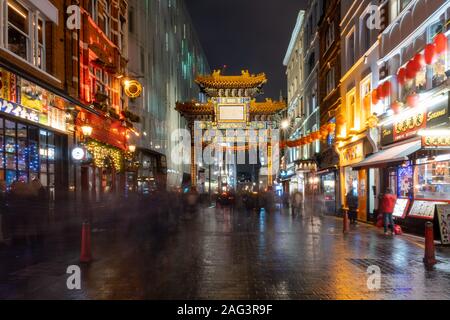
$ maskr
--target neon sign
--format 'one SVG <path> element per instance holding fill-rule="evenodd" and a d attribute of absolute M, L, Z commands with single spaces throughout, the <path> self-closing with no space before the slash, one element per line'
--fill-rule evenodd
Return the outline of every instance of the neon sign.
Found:
<path fill-rule="evenodd" d="M 34 122 L 39 123 L 39 114 L 35 111 L 24 107 L 15 103 L 10 102 L 2 99 L 0 97 L 0 111 L 4 113 L 13 115 L 20 118 L 28 120 Z"/>

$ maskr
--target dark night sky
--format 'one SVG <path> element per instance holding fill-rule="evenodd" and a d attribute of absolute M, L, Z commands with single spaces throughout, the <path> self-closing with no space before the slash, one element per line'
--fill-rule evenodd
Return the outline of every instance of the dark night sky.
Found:
<path fill-rule="evenodd" d="M 221 69 L 223 65 L 228 65 L 225 74 L 240 74 L 241 69 L 247 69 L 252 73 L 265 72 L 269 80 L 265 88 L 265 96 L 278 100 L 281 89 L 286 97 L 286 81 L 285 68 L 282 63 L 295 25 L 299 10 L 304 9 L 306 0 L 185 0 L 189 10 L 196 29 L 212 70 Z"/>

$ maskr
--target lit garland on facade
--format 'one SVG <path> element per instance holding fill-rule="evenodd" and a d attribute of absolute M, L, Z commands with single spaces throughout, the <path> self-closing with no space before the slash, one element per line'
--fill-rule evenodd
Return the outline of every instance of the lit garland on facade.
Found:
<path fill-rule="evenodd" d="M 92 156 L 94 163 L 96 167 L 103 168 L 106 166 L 105 163 L 108 158 L 110 158 L 115 169 L 118 172 L 122 171 L 123 167 L 123 153 L 118 149 L 99 142 L 94 140 L 92 140 L 86 143 L 86 148 Z"/>

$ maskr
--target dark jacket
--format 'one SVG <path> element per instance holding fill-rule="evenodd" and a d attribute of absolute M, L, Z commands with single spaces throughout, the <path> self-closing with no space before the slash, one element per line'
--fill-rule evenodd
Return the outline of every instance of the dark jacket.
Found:
<path fill-rule="evenodd" d="M 346 200 L 348 208 L 351 210 L 356 210 L 358 207 L 358 197 L 353 194 L 353 192 L 349 192 L 346 196 Z"/>

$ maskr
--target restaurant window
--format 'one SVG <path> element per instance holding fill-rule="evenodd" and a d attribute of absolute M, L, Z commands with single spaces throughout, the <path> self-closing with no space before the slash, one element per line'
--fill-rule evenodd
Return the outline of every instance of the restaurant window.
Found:
<path fill-rule="evenodd" d="M 446 51 L 445 53 L 438 55 L 435 62 L 432 66 L 432 87 L 437 87 L 447 80 L 446 72 L 450 66 L 448 61 L 448 57 Z M 434 42 L 436 35 L 440 33 L 445 32 L 445 25 L 444 21 L 440 20 L 431 25 L 428 30 L 428 42 L 430 43 Z"/>
<path fill-rule="evenodd" d="M 41 69 L 45 69 L 45 22 L 37 10 L 25 7 L 21 2 L 14 0 L 7 0 L 6 13 L 3 27 L 8 31 L 5 34 L 5 41 L 2 45 L 8 49 L 9 51 L 32 64 Z"/>
<path fill-rule="evenodd" d="M 418 199 L 443 200 L 450 200 L 450 154 L 445 156 L 438 156 L 435 160 L 429 159 L 422 159 L 417 161 L 415 180 L 415 198 Z"/>

